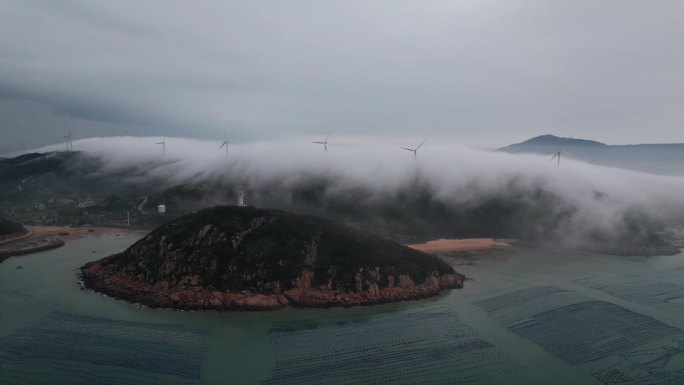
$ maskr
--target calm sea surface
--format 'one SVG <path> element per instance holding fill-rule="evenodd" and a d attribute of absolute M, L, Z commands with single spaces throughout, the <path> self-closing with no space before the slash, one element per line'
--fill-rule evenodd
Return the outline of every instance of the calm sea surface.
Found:
<path fill-rule="evenodd" d="M 585 253 L 518 249 L 488 252 L 475 258 L 449 259 L 456 269 L 471 278 L 464 289 L 449 291 L 439 298 L 373 307 L 320 310 L 285 309 L 273 312 L 188 312 L 148 309 L 80 289 L 75 269 L 87 262 L 123 250 L 138 239 L 138 235 L 112 234 L 76 240 L 59 249 L 6 260 L 0 267 L 0 384 L 415 384 L 684 384 L 684 256 L 625 258 Z"/>

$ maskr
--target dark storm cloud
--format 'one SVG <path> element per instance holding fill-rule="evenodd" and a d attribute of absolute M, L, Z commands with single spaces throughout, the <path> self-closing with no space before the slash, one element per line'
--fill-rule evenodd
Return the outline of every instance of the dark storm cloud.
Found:
<path fill-rule="evenodd" d="M 498 146 L 549 131 L 564 136 L 587 137 L 613 143 L 681 141 L 681 106 L 684 101 L 684 50 L 678 49 L 683 30 L 684 2 L 664 0 L 653 4 L 637 1 L 424 1 L 218 1 L 138 1 L 134 2 L 5 0 L 0 9 L 0 117 L 6 144 L 18 141 L 36 142 L 48 129 L 63 130 L 71 123 L 81 128 L 81 137 L 106 134 L 173 135 L 210 138 L 221 136 L 224 127 L 238 139 L 309 137 L 334 130 L 338 137 L 430 137 L 477 146 Z M 23 108 L 50 112 L 42 114 L 41 128 L 28 129 Z"/>

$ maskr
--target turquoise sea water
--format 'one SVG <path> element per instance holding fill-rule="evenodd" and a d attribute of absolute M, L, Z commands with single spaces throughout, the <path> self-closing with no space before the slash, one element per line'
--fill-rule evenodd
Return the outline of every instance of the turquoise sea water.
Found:
<path fill-rule="evenodd" d="M 138 239 L 138 235 L 110 234 L 75 240 L 60 249 L 6 260 L 0 267 L 0 384 L 348 384 L 684 384 L 684 256 L 624 258 L 585 253 L 519 249 L 489 252 L 473 259 L 449 260 L 470 278 L 464 289 L 450 291 L 434 299 L 370 307 L 342 309 L 285 309 L 273 312 L 188 312 L 150 309 L 79 289 L 76 269 L 84 263 L 123 250 Z"/>

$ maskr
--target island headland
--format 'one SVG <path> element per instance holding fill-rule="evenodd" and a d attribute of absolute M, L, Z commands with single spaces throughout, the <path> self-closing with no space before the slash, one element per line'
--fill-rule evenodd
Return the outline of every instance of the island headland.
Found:
<path fill-rule="evenodd" d="M 87 264 L 80 269 L 85 287 L 114 297 L 154 307 L 182 309 L 249 310 L 270 310 L 286 306 L 321 307 L 367 305 L 424 298 L 436 295 L 445 289 L 462 287 L 465 277 L 439 258 L 363 231 L 316 217 L 291 214 L 286 212 L 252 207 L 218 206 L 180 217 L 156 229 L 123 252 Z"/>

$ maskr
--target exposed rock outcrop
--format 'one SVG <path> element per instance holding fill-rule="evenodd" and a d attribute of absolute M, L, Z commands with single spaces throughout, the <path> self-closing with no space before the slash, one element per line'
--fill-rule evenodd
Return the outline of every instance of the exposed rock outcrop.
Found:
<path fill-rule="evenodd" d="M 366 305 L 423 298 L 435 295 L 445 289 L 463 287 L 464 277 L 440 259 L 391 241 L 319 218 L 248 207 L 217 207 L 179 218 L 157 229 L 122 253 L 86 265 L 81 269 L 85 286 L 109 295 L 154 307 L 167 307 L 183 309 L 268 310 L 287 306 L 320 307 Z"/>

